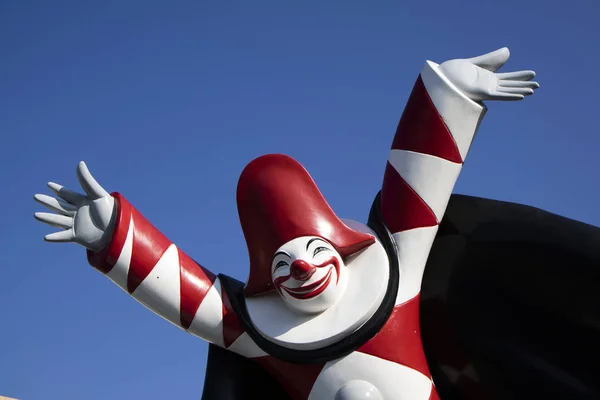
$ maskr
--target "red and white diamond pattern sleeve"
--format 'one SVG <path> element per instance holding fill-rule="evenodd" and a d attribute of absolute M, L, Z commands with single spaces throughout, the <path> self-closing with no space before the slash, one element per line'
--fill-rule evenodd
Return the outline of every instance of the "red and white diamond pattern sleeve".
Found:
<path fill-rule="evenodd" d="M 397 241 L 401 272 L 397 304 L 402 304 L 418 295 L 427 258 L 456 181 L 480 122 L 486 111 L 485 106 L 471 100 L 461 92 L 440 72 L 437 64 L 428 61 L 417 80 L 397 128 L 385 173 L 381 197 L 381 209 L 384 220 Z"/>
<path fill-rule="evenodd" d="M 220 346 L 229 347 L 242 333 L 237 322 L 237 318 L 231 309 L 228 301 L 221 292 L 220 282 L 215 275 L 200 265 L 178 248 L 150 223 L 119 193 L 113 193 L 118 212 L 112 240 L 106 249 L 98 253 L 88 252 L 88 261 L 121 288 L 149 309 L 175 325 L 195 335 Z"/>

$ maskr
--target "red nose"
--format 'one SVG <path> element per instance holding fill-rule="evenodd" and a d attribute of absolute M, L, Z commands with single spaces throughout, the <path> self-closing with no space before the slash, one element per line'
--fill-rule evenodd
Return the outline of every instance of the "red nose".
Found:
<path fill-rule="evenodd" d="M 291 276 L 296 280 L 302 281 L 306 281 L 310 279 L 315 272 L 316 271 L 316 267 L 312 265 L 301 259 L 297 259 L 291 264 L 290 271 Z"/>

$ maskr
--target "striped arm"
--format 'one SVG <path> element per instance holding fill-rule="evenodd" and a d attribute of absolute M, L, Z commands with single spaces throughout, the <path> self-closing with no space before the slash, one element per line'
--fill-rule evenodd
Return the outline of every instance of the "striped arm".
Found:
<path fill-rule="evenodd" d="M 246 338 L 231 307 L 226 294 L 222 292 L 219 279 L 212 273 L 197 263 L 172 243 L 140 214 L 120 193 L 113 193 L 119 211 L 111 243 L 100 253 L 88 252 L 88 262 L 129 294 L 145 306 L 168 321 L 192 334 L 215 344 L 243 354 L 256 352 L 254 348 L 255 344 Z"/>
<path fill-rule="evenodd" d="M 469 99 L 439 72 L 438 65 L 432 62 L 427 62 L 415 84 L 398 126 L 385 172 L 381 198 L 382 215 L 388 227 L 397 241 L 401 272 L 399 290 L 396 304 L 402 304 L 418 295 L 427 258 L 453 189 L 480 122 L 486 111 L 484 106 Z"/>
<path fill-rule="evenodd" d="M 396 304 L 401 304 L 415 297 L 420 291 L 423 273 L 431 247 L 455 184 L 480 122 L 486 111 L 486 107 L 469 99 L 439 72 L 438 65 L 428 60 L 416 82 L 396 131 L 385 173 L 381 195 L 381 208 L 384 220 L 397 242 L 400 261 L 400 284 Z"/>
<path fill-rule="evenodd" d="M 423 382 L 418 391 L 411 394 L 411 398 L 435 400 L 439 398 L 431 377 L 422 346 L 419 319 L 419 295 L 424 268 L 440 222 L 480 121 L 485 113 L 485 107 L 472 101 L 453 86 L 438 70 L 438 65 L 428 61 L 417 80 L 399 123 L 386 167 L 381 194 L 381 209 L 384 220 L 396 240 L 400 267 L 400 283 L 395 307 L 386 324 L 372 340 L 357 350 L 405 366 L 416 374 L 413 380 Z M 399 340 L 398 326 L 402 326 Z"/>

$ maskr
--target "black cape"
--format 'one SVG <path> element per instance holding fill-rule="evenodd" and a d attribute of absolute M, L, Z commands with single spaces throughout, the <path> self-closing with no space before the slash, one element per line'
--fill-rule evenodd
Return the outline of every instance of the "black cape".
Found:
<path fill-rule="evenodd" d="M 453 195 L 433 245 L 424 275 L 421 296 L 421 331 L 425 352 L 441 400 L 524 399 L 600 399 L 600 228 L 524 205 L 461 195 Z M 254 362 L 210 344 L 202 400 L 288 399 L 280 385 Z"/>

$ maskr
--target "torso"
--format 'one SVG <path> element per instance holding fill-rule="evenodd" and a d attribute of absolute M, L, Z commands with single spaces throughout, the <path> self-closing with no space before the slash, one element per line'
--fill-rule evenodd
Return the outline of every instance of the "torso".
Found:
<path fill-rule="evenodd" d="M 424 355 L 422 351 L 418 321 L 414 324 L 414 312 L 418 313 L 418 297 L 404 304 L 396 306 L 384 327 L 377 335 L 351 354 L 336 360 L 321 364 L 300 365 L 288 363 L 269 356 L 255 359 L 279 381 L 293 399 L 321 399 L 350 400 L 369 399 L 426 400 L 430 399 L 432 384 Z"/>

